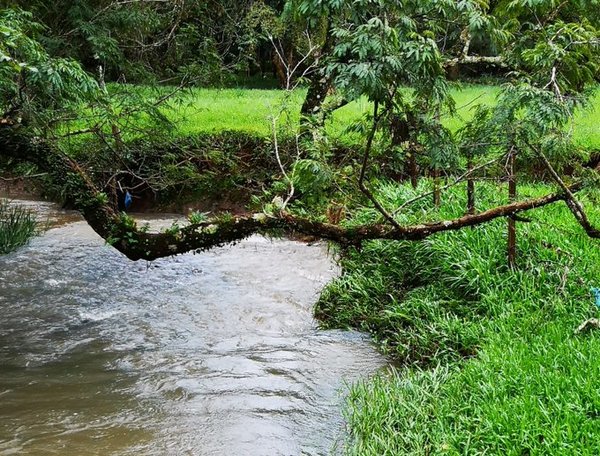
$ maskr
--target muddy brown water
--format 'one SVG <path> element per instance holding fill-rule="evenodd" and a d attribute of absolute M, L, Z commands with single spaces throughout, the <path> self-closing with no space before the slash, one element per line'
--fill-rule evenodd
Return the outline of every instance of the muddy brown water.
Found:
<path fill-rule="evenodd" d="M 340 453 L 344 431 L 341 409 L 348 384 L 372 374 L 386 365 L 364 336 L 355 332 L 318 330 L 311 309 L 322 286 L 339 272 L 323 247 L 253 237 L 237 245 L 198 255 L 191 254 L 149 263 L 132 263 L 108 246 L 74 213 L 65 213 L 46 203 L 24 202 L 53 227 L 21 250 L 0 258 L 0 455 L 321 455 Z"/>

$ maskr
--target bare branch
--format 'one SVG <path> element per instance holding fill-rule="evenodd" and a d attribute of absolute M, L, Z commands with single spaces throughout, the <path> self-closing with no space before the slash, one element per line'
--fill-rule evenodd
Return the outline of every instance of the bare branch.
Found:
<path fill-rule="evenodd" d="M 48 173 L 39 173 L 35 174 L 31 174 L 14 177 L 9 178 L 0 176 L 0 180 L 7 182 L 20 181 L 18 180 L 43 177 L 48 175 Z"/>
<path fill-rule="evenodd" d="M 572 190 L 564 182 L 554 168 L 544 153 L 538 148 L 529 143 L 526 144 L 541 158 L 550 174 L 555 181 L 563 191 L 565 195 L 565 201 L 570 210 L 578 222 L 583 228 L 589 237 L 594 238 L 600 238 L 600 230 L 597 229 L 591 224 L 583 206 L 576 198 Z"/>
<path fill-rule="evenodd" d="M 366 171 L 370 157 L 371 152 L 374 139 L 381 117 L 378 112 L 379 107 L 379 103 L 375 101 L 373 113 L 373 124 L 368 136 L 359 177 L 358 184 L 360 189 L 369 199 L 388 222 L 392 224 L 395 228 L 400 229 L 400 226 L 393 217 L 381 204 L 375 197 L 365 184 Z"/>

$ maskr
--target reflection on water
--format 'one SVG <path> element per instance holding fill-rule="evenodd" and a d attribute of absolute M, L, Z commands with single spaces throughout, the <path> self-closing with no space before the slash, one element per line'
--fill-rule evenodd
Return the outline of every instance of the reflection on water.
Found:
<path fill-rule="evenodd" d="M 0 257 L 0 454 L 114 455 L 330 455 L 344 430 L 339 411 L 345 384 L 374 372 L 385 364 L 361 334 L 349 332 L 317 331 L 310 310 L 319 289 L 337 272 L 321 247 L 254 237 L 233 247 L 223 248 L 200 255 L 185 255 L 152 263 L 130 262 L 102 242 L 82 221 L 50 230 L 14 254 Z M 47 205 L 47 217 L 60 219 Z"/>

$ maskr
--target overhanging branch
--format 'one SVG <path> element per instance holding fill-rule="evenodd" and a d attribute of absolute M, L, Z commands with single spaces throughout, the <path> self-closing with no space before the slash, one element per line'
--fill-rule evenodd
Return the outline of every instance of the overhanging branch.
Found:
<path fill-rule="evenodd" d="M 111 208 L 86 173 L 75 161 L 55 151 L 43 140 L 33 139 L 21 133 L 20 128 L 1 124 L 0 129 L 0 142 L 2 153 L 19 160 L 35 163 L 43 171 L 50 173 L 54 179 L 63 180 L 68 178 L 73 190 L 77 192 L 76 205 L 89 225 L 102 237 L 131 260 L 149 260 L 194 251 L 200 251 L 241 240 L 255 233 L 271 233 L 278 230 L 301 233 L 332 241 L 346 246 L 359 244 L 369 240 L 422 240 L 434 234 L 480 225 L 502 217 L 514 216 L 522 212 L 542 207 L 558 201 L 567 201 L 569 192 L 573 194 L 582 188 L 580 184 L 569 186 L 566 191 L 496 207 L 476 214 L 472 214 L 453 219 L 407 226 L 384 224 L 366 224 L 355 227 L 345 227 L 317 221 L 283 212 L 275 216 L 260 214 L 243 217 L 235 217 L 192 225 L 176 230 L 160 233 L 148 233 L 137 228 L 136 224 Z"/>

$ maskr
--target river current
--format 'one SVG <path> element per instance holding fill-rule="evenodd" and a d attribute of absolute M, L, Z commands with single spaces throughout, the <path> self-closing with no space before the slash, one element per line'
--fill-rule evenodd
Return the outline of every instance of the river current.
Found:
<path fill-rule="evenodd" d="M 76 214 L 63 212 L 45 203 L 26 202 L 54 227 L 16 252 L 0 258 L 0 455 L 324 455 L 340 453 L 345 431 L 341 411 L 348 385 L 379 370 L 386 364 L 363 335 L 353 332 L 319 330 L 311 311 L 320 289 L 339 272 L 323 246 L 253 237 L 241 243 L 197 255 L 190 254 L 148 263 L 130 261 L 103 242 Z"/>

